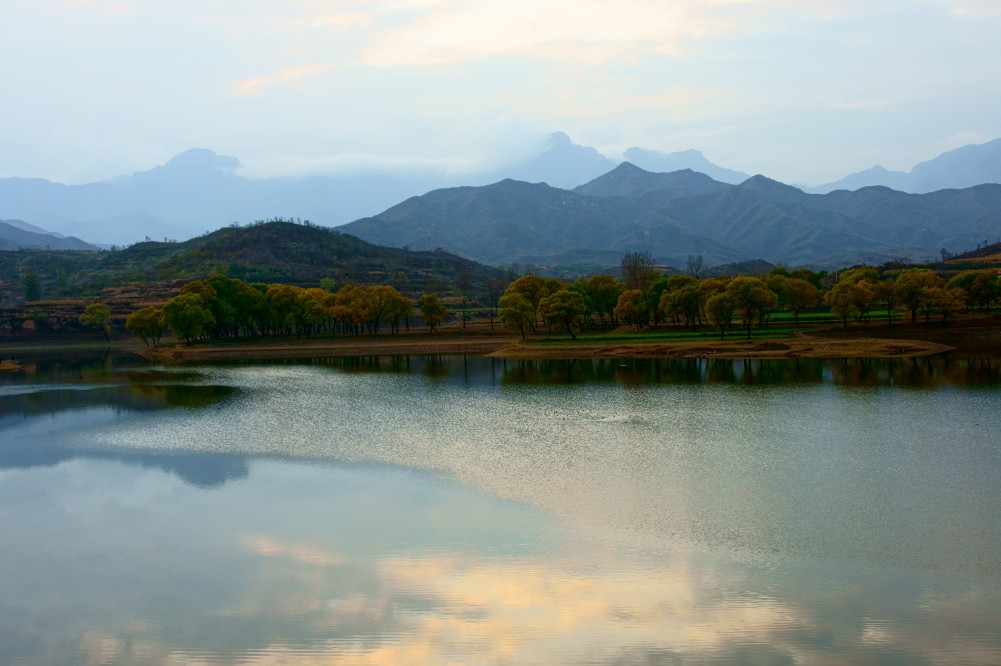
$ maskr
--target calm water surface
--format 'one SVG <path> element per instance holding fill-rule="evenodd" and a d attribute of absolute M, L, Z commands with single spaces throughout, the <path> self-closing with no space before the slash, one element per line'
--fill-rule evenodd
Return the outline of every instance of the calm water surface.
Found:
<path fill-rule="evenodd" d="M 39 361 L 28 374 L 0 379 L 0 663 L 532 663 L 802 663 L 1001 664 L 1001 358 L 940 358 L 891 361 L 695 361 L 517 362 L 457 357 L 414 357 L 163 368 L 115 359 L 73 362 Z"/>

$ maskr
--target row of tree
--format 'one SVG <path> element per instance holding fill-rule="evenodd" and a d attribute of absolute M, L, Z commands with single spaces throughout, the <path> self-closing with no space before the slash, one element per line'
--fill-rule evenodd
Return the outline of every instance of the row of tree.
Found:
<path fill-rule="evenodd" d="M 399 332 L 401 324 L 409 330 L 409 319 L 413 313 L 413 302 L 389 285 L 346 285 L 335 292 L 321 288 L 305 288 L 284 284 L 247 284 L 240 280 L 222 276 L 215 276 L 203 281 L 197 280 L 184 285 L 177 294 L 161 308 L 149 306 L 130 314 L 126 320 L 126 329 L 149 345 L 158 344 L 165 328 L 170 330 L 174 337 L 187 343 L 206 338 L 221 339 L 245 336 L 308 336 L 320 332 L 376 335 L 386 323 L 392 333 Z M 444 320 L 446 309 L 435 294 L 426 294 L 420 298 L 419 306 L 426 324 L 433 330 Z"/>
<path fill-rule="evenodd" d="M 762 277 L 697 277 L 693 275 L 662 275 L 650 265 L 641 270 L 623 271 L 623 281 L 604 274 L 570 283 L 529 274 L 513 280 L 497 301 L 499 320 L 524 337 L 542 327 L 565 331 L 575 339 L 578 331 L 626 324 L 638 331 L 649 325 L 669 324 L 679 328 L 713 327 L 723 338 L 727 330 L 739 326 L 749 338 L 753 326 L 766 326 L 772 313 L 789 312 L 797 326 L 803 312 L 827 305 L 847 325 L 851 319 L 867 322 L 875 310 L 883 310 L 892 326 L 894 313 L 909 312 L 912 321 L 938 313 L 945 318 L 960 310 L 986 310 L 1001 297 L 1001 286 L 995 271 L 964 271 L 947 281 L 928 268 L 910 268 L 893 275 L 882 275 L 866 265 L 829 276 L 804 269 L 789 271 L 781 267 Z M 164 329 L 188 343 L 205 338 L 221 339 L 245 336 L 309 336 L 319 332 L 375 335 L 387 324 L 392 334 L 403 326 L 409 329 L 415 303 L 390 286 L 349 284 L 339 289 L 306 288 L 283 284 L 247 284 L 235 278 L 216 276 L 186 284 L 163 308 L 147 307 L 128 315 L 126 328 L 149 344 L 158 344 Z M 426 326 L 433 332 L 444 321 L 448 311 L 435 293 L 424 293 L 416 304 Z"/>
<path fill-rule="evenodd" d="M 964 271 L 947 282 L 929 268 L 911 268 L 894 275 L 881 275 L 873 268 L 864 266 L 839 273 L 829 289 L 821 280 L 825 275 L 802 269 L 791 272 L 781 267 L 762 277 L 712 277 L 701 279 L 692 275 L 663 276 L 648 266 L 645 274 L 623 270 L 624 283 L 605 274 L 567 284 L 533 275 L 524 276 L 512 282 L 499 300 L 499 317 L 505 325 L 525 335 L 541 325 L 568 332 L 575 340 L 577 331 L 598 326 L 628 324 L 636 328 L 663 323 L 694 329 L 708 324 L 725 336 L 726 330 L 738 324 L 750 338 L 752 326 L 767 326 L 769 316 L 776 312 L 790 312 L 797 326 L 802 312 L 825 304 L 847 324 L 851 318 L 867 322 L 875 309 L 884 309 L 891 326 L 894 312 L 908 311 L 913 322 L 922 313 L 926 319 L 937 312 L 944 318 L 960 310 L 986 309 L 1001 297 L 1001 285 L 994 271 Z"/>

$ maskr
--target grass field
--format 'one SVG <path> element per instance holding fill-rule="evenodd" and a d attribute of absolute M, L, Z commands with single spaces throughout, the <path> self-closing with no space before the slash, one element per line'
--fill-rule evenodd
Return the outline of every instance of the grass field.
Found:
<path fill-rule="evenodd" d="M 576 343 L 568 336 L 537 338 L 532 343 L 545 345 L 564 344 L 620 343 L 667 342 L 686 341 L 708 339 L 719 339 L 719 332 L 712 330 L 702 330 L 700 331 L 676 331 L 652 333 L 630 333 L 616 334 L 578 335 Z M 751 330 L 751 339 L 772 339 L 789 337 L 799 331 L 810 330 L 811 326 L 777 326 L 763 329 L 755 328 Z M 727 331 L 725 339 L 746 339 L 746 332 L 742 329 L 733 328 Z"/>

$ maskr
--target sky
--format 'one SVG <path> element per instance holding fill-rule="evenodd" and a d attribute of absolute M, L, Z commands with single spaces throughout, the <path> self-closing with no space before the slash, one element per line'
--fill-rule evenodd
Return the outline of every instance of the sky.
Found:
<path fill-rule="evenodd" d="M 798 184 L 821 184 L 877 164 L 902 171 L 952 148 L 1001 137 L 1001 3 L 997 0 L 533 0 L 478 1 L 454 0 L 2 0 L 0 12 L 0 176 L 37 177 L 68 183 L 96 181 L 151 168 L 194 146 L 239 158 L 248 177 L 369 170 L 471 172 L 516 163 L 541 152 L 548 134 L 559 130 L 615 159 L 631 146 L 667 152 L 696 148 L 718 165 Z"/>

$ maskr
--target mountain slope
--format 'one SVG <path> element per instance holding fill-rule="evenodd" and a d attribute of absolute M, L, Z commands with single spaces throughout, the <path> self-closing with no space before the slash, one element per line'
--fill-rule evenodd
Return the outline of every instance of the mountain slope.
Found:
<path fill-rule="evenodd" d="M 142 242 L 121 250 L 96 252 L 0 252 L 0 279 L 19 285 L 22 272 L 35 271 L 43 281 L 43 297 L 96 295 L 106 288 L 117 288 L 130 283 L 154 285 L 173 284 L 176 290 L 176 281 L 207 277 L 217 273 L 251 282 L 278 282 L 315 287 L 322 278 L 333 278 L 339 286 L 349 282 L 391 284 L 408 293 L 422 290 L 433 282 L 438 290 L 454 288 L 462 275 L 478 288 L 497 275 L 497 270 L 444 252 L 412 252 L 401 249 L 375 246 L 350 235 L 327 228 L 284 221 L 272 221 L 244 226 L 232 226 L 180 243 Z M 62 284 L 56 284 L 56 273 L 65 276 Z"/>
<path fill-rule="evenodd" d="M 0 220 L 0 250 L 12 250 L 26 248 L 60 250 L 96 250 L 97 247 L 74 237 L 59 236 L 47 233 L 43 230 L 33 231 L 29 229 L 38 229 L 19 220 Z"/>
<path fill-rule="evenodd" d="M 831 266 L 886 260 L 895 256 L 932 257 L 943 247 L 961 249 L 996 235 L 1001 212 L 1001 184 L 915 196 L 884 188 L 865 188 L 857 192 L 841 191 L 818 196 L 758 175 L 738 185 L 726 185 L 694 173 L 652 174 L 626 162 L 609 173 L 570 192 L 540 184 L 532 185 L 509 180 L 487 186 L 441 190 L 411 199 L 380 214 L 345 225 L 342 229 L 375 243 L 423 248 L 439 247 L 486 263 L 498 265 L 515 262 L 551 262 L 582 257 L 604 257 L 636 250 L 649 251 L 659 261 L 681 266 L 688 254 L 702 254 L 709 264 L 757 259 L 799 265 Z"/>
<path fill-rule="evenodd" d="M 704 174 L 717 181 L 729 184 L 738 184 L 746 180 L 750 175 L 741 172 L 721 167 L 707 160 L 701 151 L 691 150 L 669 153 L 664 153 L 633 147 L 625 151 L 624 156 L 626 160 L 645 170 L 655 172 L 671 172 L 689 170 Z"/>

